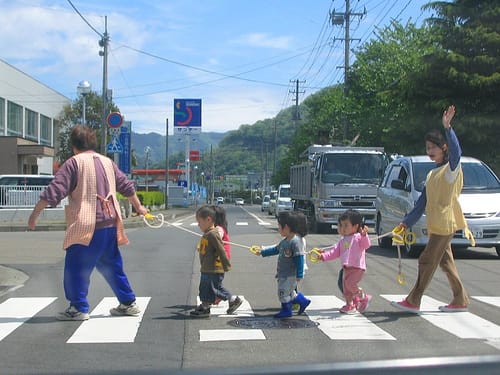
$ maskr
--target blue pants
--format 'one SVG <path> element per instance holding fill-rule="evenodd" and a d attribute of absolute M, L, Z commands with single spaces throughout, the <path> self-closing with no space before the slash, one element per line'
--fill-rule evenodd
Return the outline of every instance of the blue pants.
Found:
<path fill-rule="evenodd" d="M 95 267 L 101 273 L 113 291 L 120 303 L 128 304 L 135 301 L 135 297 L 123 268 L 123 261 L 117 243 L 117 231 L 115 227 L 105 228 L 95 230 L 93 237 L 88 246 L 76 244 L 67 248 L 65 257 L 64 280 L 64 287 L 66 299 L 79 311 L 84 312 L 89 312 L 89 306 L 87 298 L 90 281 L 90 276 Z"/>
<path fill-rule="evenodd" d="M 225 288 L 222 284 L 224 277 L 224 273 L 201 273 L 200 279 L 199 290 L 199 295 L 201 302 L 210 303 L 214 303 L 217 297 L 223 300 L 229 300 L 232 295 L 230 291 Z"/>

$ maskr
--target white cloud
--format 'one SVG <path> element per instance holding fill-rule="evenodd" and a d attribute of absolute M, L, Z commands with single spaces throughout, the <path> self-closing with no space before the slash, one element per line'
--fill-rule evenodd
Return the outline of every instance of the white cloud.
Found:
<path fill-rule="evenodd" d="M 273 37 L 266 33 L 250 33 L 233 40 L 233 43 L 245 45 L 253 47 L 259 47 L 281 49 L 288 49 L 292 42 L 292 38 L 283 36 L 281 37 Z"/>

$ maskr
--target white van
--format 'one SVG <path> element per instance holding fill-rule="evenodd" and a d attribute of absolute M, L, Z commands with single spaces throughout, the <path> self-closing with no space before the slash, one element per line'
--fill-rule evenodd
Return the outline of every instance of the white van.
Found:
<path fill-rule="evenodd" d="M 8 208 L 33 207 L 38 202 L 40 193 L 44 190 L 46 186 L 50 184 L 54 177 L 53 175 L 0 175 L 0 208 Z"/>
<path fill-rule="evenodd" d="M 280 211 L 292 211 L 293 209 L 293 203 L 290 196 L 290 184 L 281 184 L 278 188 L 277 196 L 276 201 L 275 216 L 278 217 Z"/>

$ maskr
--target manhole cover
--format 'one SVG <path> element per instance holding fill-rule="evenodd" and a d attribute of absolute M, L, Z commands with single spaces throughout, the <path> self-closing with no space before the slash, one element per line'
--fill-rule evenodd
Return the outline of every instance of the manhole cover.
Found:
<path fill-rule="evenodd" d="M 292 318 L 284 319 L 278 319 L 270 317 L 264 317 L 258 318 L 252 317 L 250 318 L 240 318 L 234 319 L 228 322 L 228 324 L 234 327 L 240 328 L 263 329 L 273 329 L 277 328 L 282 329 L 289 329 L 308 328 L 315 327 L 319 324 L 306 319 L 296 319 Z"/>

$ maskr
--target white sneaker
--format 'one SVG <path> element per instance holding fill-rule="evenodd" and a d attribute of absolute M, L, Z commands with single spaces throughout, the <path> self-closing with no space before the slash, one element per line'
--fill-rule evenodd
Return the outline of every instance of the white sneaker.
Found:
<path fill-rule="evenodd" d="M 110 309 L 110 314 L 114 316 L 136 316 L 140 314 L 141 312 L 140 308 L 137 305 L 135 301 L 128 305 L 122 304 L 120 304 L 115 308 Z"/>
<path fill-rule="evenodd" d="M 90 319 L 88 318 L 90 317 L 88 313 L 81 312 L 77 310 L 74 306 L 71 306 L 63 312 L 58 313 L 58 315 L 56 315 L 56 319 L 62 321 L 82 321 Z"/>

